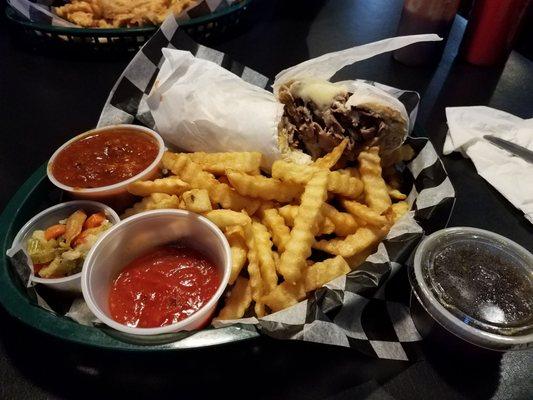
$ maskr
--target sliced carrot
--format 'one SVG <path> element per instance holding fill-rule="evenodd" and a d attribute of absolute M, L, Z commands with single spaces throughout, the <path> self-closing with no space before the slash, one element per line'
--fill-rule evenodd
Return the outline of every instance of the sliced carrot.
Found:
<path fill-rule="evenodd" d="M 83 231 L 73 239 L 71 243 L 71 247 L 74 248 L 84 243 L 86 239 L 87 233 L 87 231 Z"/>
<path fill-rule="evenodd" d="M 83 227 L 84 231 L 86 229 L 98 227 L 99 226 L 105 221 L 106 217 L 104 213 L 103 212 L 99 212 L 91 215 L 85 220 Z"/>
<path fill-rule="evenodd" d="M 57 224 L 49 227 L 45 230 L 44 236 L 45 240 L 48 240 L 55 239 L 64 234 L 65 234 L 66 230 L 66 225 L 62 224 Z"/>

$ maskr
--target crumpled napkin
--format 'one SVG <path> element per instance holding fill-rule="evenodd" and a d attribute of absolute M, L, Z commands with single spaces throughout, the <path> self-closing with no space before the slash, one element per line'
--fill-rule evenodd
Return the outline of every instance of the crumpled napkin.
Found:
<path fill-rule="evenodd" d="M 533 118 L 523 119 L 502 111 L 483 106 L 475 106 L 471 107 L 446 107 L 446 114 L 449 130 L 444 144 L 443 153 L 446 155 L 458 150 L 465 157 L 471 158 L 479 174 L 501 193 L 508 200 L 516 207 L 524 212 L 524 217 L 533 224 L 533 164 L 498 147 L 483 138 L 484 135 L 490 134 L 512 142 L 533 151 Z"/>

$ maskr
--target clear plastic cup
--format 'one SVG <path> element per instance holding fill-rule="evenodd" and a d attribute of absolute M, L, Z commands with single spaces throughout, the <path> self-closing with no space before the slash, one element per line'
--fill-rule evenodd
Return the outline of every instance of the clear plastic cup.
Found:
<path fill-rule="evenodd" d="M 81 293 L 81 272 L 62 278 L 42 278 L 35 275 L 32 261 L 27 252 L 27 242 L 35 230 L 43 230 L 50 226 L 58 223 L 58 221 L 65 219 L 77 210 L 81 209 L 88 213 L 104 212 L 109 221 L 114 225 L 118 223 L 120 219 L 116 212 L 108 206 L 98 202 L 87 200 L 78 200 L 58 204 L 43 211 L 36 215 L 25 224 L 19 231 L 15 237 L 11 247 L 7 252 L 8 257 L 12 257 L 21 250 L 24 253 L 27 265 L 32 270 L 29 279 L 30 283 L 37 283 L 45 285 L 53 289 L 66 292 L 74 292 Z"/>
<path fill-rule="evenodd" d="M 425 238 L 416 250 L 413 264 L 409 270 L 409 277 L 414 296 L 419 303 L 412 305 L 412 313 L 420 305 L 430 317 L 448 331 L 465 341 L 484 348 L 503 351 L 531 347 L 533 342 L 533 255 L 525 249 L 507 238 L 489 231 L 467 227 L 454 227 L 438 231 Z M 414 312 L 413 318 L 418 328 L 428 333 L 431 329 L 427 322 L 430 318 L 421 318 L 419 313 Z"/>
<path fill-rule="evenodd" d="M 163 209 L 139 213 L 124 220 L 107 231 L 95 244 L 87 256 L 82 271 L 82 289 L 84 298 L 89 308 L 100 321 L 112 328 L 128 334 L 141 335 L 154 335 L 201 328 L 208 323 L 227 285 L 231 269 L 231 250 L 224 235 L 217 226 L 203 216 L 185 210 Z M 109 310 L 109 293 L 114 279 L 128 263 L 156 247 L 179 242 L 200 252 L 213 262 L 220 270 L 222 278 L 219 287 L 212 298 L 201 308 L 190 316 L 176 323 L 160 327 L 150 328 L 139 328 L 124 325 L 112 319 Z"/>

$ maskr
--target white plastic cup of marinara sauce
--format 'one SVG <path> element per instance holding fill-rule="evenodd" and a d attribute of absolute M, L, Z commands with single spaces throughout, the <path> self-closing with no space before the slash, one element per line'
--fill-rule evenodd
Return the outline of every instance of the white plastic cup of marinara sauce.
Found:
<path fill-rule="evenodd" d="M 139 335 L 154 335 L 199 329 L 207 324 L 213 315 L 217 304 L 227 285 L 230 276 L 232 259 L 230 247 L 222 231 L 213 223 L 203 216 L 184 210 L 163 209 L 143 212 L 127 218 L 111 228 L 103 234 L 90 250 L 83 265 L 81 282 L 83 296 L 89 308 L 98 319 L 109 327 L 128 334 Z M 219 270 L 221 279 L 220 284 L 214 295 L 204 306 L 188 317 L 176 323 L 154 328 L 141 328 L 124 325 L 114 320 L 110 314 L 109 305 L 109 296 L 114 280 L 130 262 L 157 247 L 173 243 L 178 243 L 196 250 L 209 259 Z"/>
<path fill-rule="evenodd" d="M 156 177 L 159 172 L 159 165 L 166 149 L 164 142 L 160 135 L 151 129 L 141 126 L 129 124 L 119 124 L 93 129 L 76 136 L 65 143 L 55 151 L 48 162 L 47 173 L 49 179 L 55 186 L 71 195 L 74 199 L 83 199 L 100 201 L 111 206 L 119 211 L 127 207 L 133 203 L 135 198 L 127 190 L 128 185 L 133 182 L 139 180 L 150 180 Z M 126 130 L 147 135 L 158 145 L 158 152 L 151 164 L 138 174 L 130 178 L 111 185 L 93 188 L 78 188 L 67 185 L 60 182 L 54 177 L 52 169 L 53 164 L 57 156 L 66 148 L 73 143 L 91 135 L 114 130 Z"/>
<path fill-rule="evenodd" d="M 61 203 L 46 209 L 36 215 L 25 224 L 18 232 L 13 241 L 11 248 L 7 252 L 7 256 L 12 257 L 19 252 L 22 251 L 26 263 L 31 270 L 28 284 L 41 284 L 51 288 L 62 292 L 77 293 L 81 293 L 81 272 L 64 277 L 58 278 L 43 278 L 36 275 L 34 271 L 34 266 L 27 250 L 27 243 L 35 230 L 44 230 L 49 227 L 56 224 L 60 221 L 66 219 L 77 210 L 82 210 L 89 214 L 99 212 L 104 212 L 108 220 L 114 225 L 118 223 L 120 219 L 116 212 L 108 206 L 98 202 L 86 200 L 77 200 L 68 202 Z"/>

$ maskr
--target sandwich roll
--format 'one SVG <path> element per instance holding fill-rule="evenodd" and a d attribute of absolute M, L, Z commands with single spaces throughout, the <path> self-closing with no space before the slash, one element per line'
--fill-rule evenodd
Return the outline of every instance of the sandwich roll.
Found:
<path fill-rule="evenodd" d="M 407 113 L 402 103 L 394 97 L 377 87 L 358 81 L 350 81 L 334 83 L 324 80 L 310 78 L 290 81 L 279 87 L 278 98 L 285 108 L 278 129 L 278 141 L 283 157 L 299 163 L 307 163 L 328 153 L 344 139 L 348 138 L 349 142 L 340 161 L 343 165 L 355 162 L 360 151 L 369 146 L 378 145 L 383 153 L 388 153 L 400 146 L 407 135 L 409 123 Z"/>

